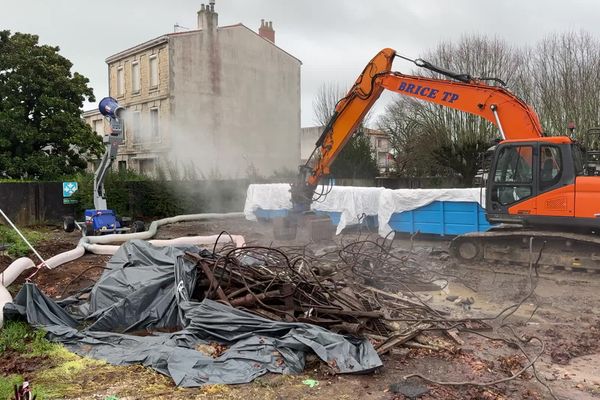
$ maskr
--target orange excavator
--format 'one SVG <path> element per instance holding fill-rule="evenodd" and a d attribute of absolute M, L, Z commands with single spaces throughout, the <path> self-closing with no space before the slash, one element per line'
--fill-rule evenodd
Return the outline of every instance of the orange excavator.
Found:
<path fill-rule="evenodd" d="M 329 168 L 357 127 L 385 89 L 410 97 L 477 115 L 489 121 L 498 128 L 500 138 L 493 150 L 493 156 L 486 185 L 486 216 L 495 227 L 487 232 L 475 232 L 456 237 L 451 244 L 451 252 L 460 259 L 471 261 L 483 259 L 528 262 L 534 251 L 539 251 L 541 265 L 575 268 L 600 269 L 600 237 L 594 234 L 600 230 L 600 176 L 586 176 L 584 148 L 568 136 L 545 136 L 537 114 L 531 107 L 503 87 L 505 83 L 495 78 L 478 78 L 445 70 L 420 59 L 410 61 L 421 67 L 441 74 L 450 79 L 439 79 L 407 75 L 390 70 L 397 53 L 387 47 L 379 52 L 368 64 L 346 96 L 338 102 L 333 115 L 316 143 L 316 147 L 306 164 L 301 166 L 297 182 L 293 183 L 291 192 L 293 209 L 296 213 L 308 212 L 320 179 L 329 174 Z M 503 86 L 487 84 L 488 79 L 495 81 Z"/>

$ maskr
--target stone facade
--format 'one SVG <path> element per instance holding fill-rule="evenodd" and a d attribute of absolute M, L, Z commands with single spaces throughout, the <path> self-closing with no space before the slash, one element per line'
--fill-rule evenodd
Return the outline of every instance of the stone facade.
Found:
<path fill-rule="evenodd" d="M 115 99 L 128 110 L 125 122 L 125 130 L 124 141 L 120 148 L 116 164 L 121 168 L 127 168 L 152 175 L 156 174 L 156 168 L 160 165 L 161 155 L 169 150 L 170 136 L 169 123 L 170 119 L 169 56 L 168 38 L 164 36 L 112 56 L 107 59 L 109 75 L 109 95 Z"/>

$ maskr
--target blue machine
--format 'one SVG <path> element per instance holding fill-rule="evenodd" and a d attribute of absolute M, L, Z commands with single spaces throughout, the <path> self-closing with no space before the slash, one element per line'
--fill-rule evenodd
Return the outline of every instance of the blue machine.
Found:
<path fill-rule="evenodd" d="M 121 228 L 121 226 L 113 210 L 104 210 L 88 209 L 84 211 L 85 221 L 86 234 L 92 234 L 115 233 Z"/>
<path fill-rule="evenodd" d="M 144 230 L 144 224 L 140 221 L 136 221 L 131 228 L 125 228 L 118 219 L 114 211 L 107 208 L 106 193 L 104 187 L 104 181 L 109 170 L 118 152 L 118 147 L 123 141 L 123 114 L 125 110 L 113 97 L 104 97 L 99 104 L 99 111 L 109 121 L 110 127 L 110 133 L 103 138 L 106 150 L 94 175 L 94 190 L 93 195 L 94 205 L 95 209 L 88 209 L 84 211 L 85 221 L 81 223 L 75 222 L 74 217 L 66 217 L 64 221 L 64 231 L 71 232 L 76 228 L 80 229 L 84 235 L 95 235 L 131 231 L 135 232 Z"/>

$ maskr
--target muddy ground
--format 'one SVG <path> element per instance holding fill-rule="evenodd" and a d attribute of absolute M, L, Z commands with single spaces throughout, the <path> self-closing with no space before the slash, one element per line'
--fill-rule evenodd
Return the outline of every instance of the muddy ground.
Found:
<path fill-rule="evenodd" d="M 471 333 L 459 332 L 457 337 L 463 344 L 450 351 L 398 348 L 382 357 L 384 367 L 369 375 L 335 375 L 324 365 L 315 362 L 309 365 L 301 377 L 264 376 L 251 384 L 212 389 L 208 388 L 188 390 L 177 389 L 157 374 L 140 368 L 128 367 L 127 372 L 99 375 L 94 390 L 81 397 L 64 398 L 102 398 L 108 392 L 121 398 L 178 398 L 355 399 L 406 399 L 401 393 L 406 387 L 401 377 L 414 372 L 439 381 L 465 381 L 484 382 L 508 377 L 528 362 L 514 349 Z M 536 280 L 535 294 L 524 303 L 510 321 L 520 335 L 540 337 L 545 343 L 545 351 L 536 364 L 539 376 L 562 399 L 600 399 L 600 274 L 580 272 L 544 272 Z M 446 255 L 448 241 L 430 238 L 418 238 L 412 242 L 409 238 L 401 237 L 394 240 L 394 246 L 412 249 L 443 275 L 454 275 L 446 289 L 419 293 L 431 307 L 450 312 L 455 317 L 490 317 L 522 299 L 529 291 L 530 278 L 527 268 L 520 266 L 482 264 L 478 265 L 462 265 Z M 409 380 L 419 388 L 427 391 L 420 399 L 552 399 L 548 390 L 537 381 L 530 371 L 519 378 L 491 387 L 466 386 L 442 386 L 417 380 Z M 99 276 L 108 256 L 89 255 L 51 271 L 42 271 L 31 279 L 49 295 L 55 297 L 70 293 L 91 283 Z M 273 241 L 269 224 L 252 223 L 241 219 L 215 223 L 182 223 L 160 228 L 157 238 L 170 238 L 189 235 L 217 234 L 224 230 L 234 234 L 243 234 L 249 243 L 264 245 L 290 244 Z M 79 238 L 77 233 L 66 234 L 58 229 L 49 229 L 46 240 L 37 247 L 46 258 L 73 247 Z M 130 383 L 150 374 L 164 386 L 160 393 L 144 393 L 143 388 L 132 392 Z M 448 301 L 449 296 L 472 298 L 474 302 L 469 307 Z M 10 360 L 4 359 L 0 364 L 19 366 L 18 355 L 9 355 Z M 348 241 L 360 234 L 353 232 L 334 239 Z M 302 383 L 308 377 L 320 383 L 312 388 Z M 533 354 L 539 350 L 539 345 L 526 348 Z M 8 260 L 4 257 L 0 261 L 2 270 Z M 94 380 L 93 371 L 88 371 L 87 379 Z M 35 371 L 28 371 L 34 385 Z M 38 369 L 43 370 L 45 363 L 40 361 Z M 1 374 L 10 373 L 6 368 L 2 368 Z"/>

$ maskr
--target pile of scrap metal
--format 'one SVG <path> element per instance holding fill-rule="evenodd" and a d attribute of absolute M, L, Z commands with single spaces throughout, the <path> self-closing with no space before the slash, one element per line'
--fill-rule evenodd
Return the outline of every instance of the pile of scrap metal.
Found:
<path fill-rule="evenodd" d="M 26 318 L 29 324 L 46 329 L 50 340 L 62 343 L 70 350 L 78 354 L 102 359 L 117 365 L 142 364 L 171 377 L 177 386 L 188 387 L 220 383 L 232 384 L 249 382 L 264 373 L 302 373 L 308 354 L 315 355 L 336 373 L 368 373 L 382 366 L 380 355 L 399 345 L 432 349 L 445 349 L 460 341 L 453 329 L 464 328 L 471 332 L 493 328 L 487 324 L 498 318 L 504 328 L 507 320 L 535 290 L 530 269 L 531 290 L 520 302 L 505 309 L 494 318 L 456 319 L 428 306 L 422 290 L 439 290 L 446 284 L 439 271 L 428 268 L 426 257 L 417 262 L 413 253 L 393 249 L 387 241 L 356 240 L 349 244 L 313 251 L 308 247 L 225 246 L 217 250 L 219 238 L 211 250 L 188 245 L 156 247 L 146 241 L 134 240 L 122 245 L 107 264 L 101 277 L 95 284 L 59 301 L 47 297 L 32 283 L 26 283 L 12 302 L 5 306 L 4 311 L 11 318 Z M 499 340 L 519 349 L 530 362 L 516 374 L 489 383 L 471 382 L 437 382 L 417 374 L 407 375 L 440 384 L 464 384 L 487 385 L 514 379 L 530 368 L 537 374 L 533 365 L 544 351 L 544 343 L 538 338 L 496 338 L 481 334 L 492 340 Z M 542 345 L 537 355 L 528 354 L 523 347 L 533 339 Z M 430 337 L 429 332 L 444 332 L 449 340 L 441 341 Z M 509 334 L 516 334 L 509 325 Z"/>
<path fill-rule="evenodd" d="M 425 331 L 445 331 L 457 327 L 457 320 L 450 321 L 447 314 L 429 307 L 417 290 L 441 290 L 447 281 L 434 278 L 439 272 L 434 273 L 421 263 L 416 262 L 407 251 L 403 254 L 391 251 L 384 243 L 366 240 L 352 243 L 315 256 L 305 247 L 278 248 L 257 246 L 238 248 L 227 247 L 220 251 L 207 256 L 187 252 L 185 257 L 195 262 L 201 273 L 195 292 L 198 297 L 218 301 L 276 321 L 301 322 L 317 325 L 338 333 L 369 338 L 380 355 L 397 345 L 421 346 L 422 344 L 411 341 Z M 480 320 L 461 320 L 460 325 L 475 329 L 488 329 L 487 324 Z"/>
<path fill-rule="evenodd" d="M 494 317 L 472 318 L 457 318 L 426 305 L 431 296 L 425 292 L 440 292 L 447 284 L 446 275 L 432 264 L 449 256 L 443 252 L 432 258 L 433 252 L 428 252 L 423 256 L 394 248 L 388 240 L 358 240 L 315 253 L 308 247 L 279 247 L 247 246 L 240 248 L 226 247 L 219 251 L 201 254 L 186 252 L 185 258 L 193 262 L 201 273 L 194 292 L 200 298 L 211 299 L 265 318 L 287 324 L 305 323 L 309 326 L 319 326 L 353 340 L 367 339 L 380 356 L 397 346 L 430 350 L 443 350 L 454 354 L 465 343 L 457 334 L 460 330 L 496 342 L 502 342 L 528 362 L 518 371 L 491 381 L 439 381 L 416 373 L 405 375 L 403 379 L 418 378 L 433 384 L 456 386 L 472 385 L 480 387 L 501 384 L 520 377 L 528 370 L 533 371 L 533 376 L 556 398 L 547 383 L 539 377 L 534 364 L 544 352 L 545 344 L 539 337 L 519 335 L 508 320 L 534 292 L 536 285 L 533 276 L 538 263 L 531 263 L 529 274 L 529 291 L 520 301 L 505 308 Z M 336 372 L 341 372 L 340 364 L 330 359 L 327 364 Z"/>

